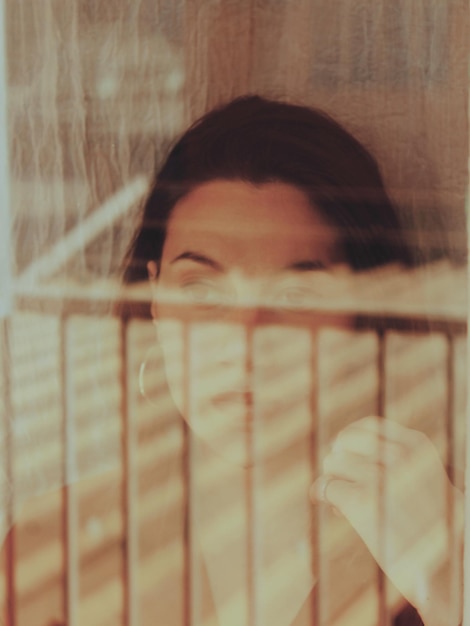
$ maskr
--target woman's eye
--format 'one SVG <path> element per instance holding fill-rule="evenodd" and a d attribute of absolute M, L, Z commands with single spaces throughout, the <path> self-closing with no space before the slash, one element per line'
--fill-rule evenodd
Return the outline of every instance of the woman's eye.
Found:
<path fill-rule="evenodd" d="M 221 289 L 214 285 L 199 281 L 192 282 L 181 285 L 181 289 L 183 293 L 185 300 L 197 304 L 215 305 L 224 303 L 224 295 Z"/>
<path fill-rule="evenodd" d="M 275 295 L 273 299 L 273 304 L 276 306 L 284 306 L 296 308 L 303 308 L 312 302 L 312 293 L 304 289 L 299 289 L 293 288 L 284 290 Z"/>

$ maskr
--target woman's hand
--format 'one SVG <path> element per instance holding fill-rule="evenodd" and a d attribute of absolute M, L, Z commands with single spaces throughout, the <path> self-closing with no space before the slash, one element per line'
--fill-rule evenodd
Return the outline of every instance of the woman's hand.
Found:
<path fill-rule="evenodd" d="M 379 565 L 403 596 L 417 608 L 427 626 L 441 625 L 452 626 L 460 624 L 462 596 L 459 580 L 453 580 L 450 555 L 449 511 L 453 510 L 454 519 L 459 529 L 456 541 L 461 545 L 463 530 L 463 496 L 450 482 L 435 447 L 424 434 L 383 418 L 369 417 L 350 424 L 340 432 L 323 464 L 324 474 L 316 481 L 313 491 L 315 499 L 328 502 L 346 517 L 367 546 Z"/>

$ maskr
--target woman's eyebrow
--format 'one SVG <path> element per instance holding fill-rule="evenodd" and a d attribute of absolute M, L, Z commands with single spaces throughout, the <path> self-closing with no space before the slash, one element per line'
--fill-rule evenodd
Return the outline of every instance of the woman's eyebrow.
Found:
<path fill-rule="evenodd" d="M 293 263 L 285 268 L 288 271 L 306 272 L 309 271 L 323 270 L 327 268 L 322 261 L 318 260 L 304 260 Z"/>
<path fill-rule="evenodd" d="M 211 268 L 222 273 L 224 270 L 223 266 L 216 261 L 202 254 L 196 252 L 190 251 L 185 251 L 173 259 L 169 264 L 173 264 L 181 260 L 189 260 Z"/>

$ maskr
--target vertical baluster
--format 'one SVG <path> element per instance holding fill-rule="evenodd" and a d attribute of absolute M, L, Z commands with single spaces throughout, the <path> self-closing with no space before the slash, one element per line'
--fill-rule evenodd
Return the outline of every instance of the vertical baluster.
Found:
<path fill-rule="evenodd" d="M 386 403 L 386 379 L 385 381 L 386 373 L 386 338 L 385 331 L 381 329 L 377 333 L 378 344 L 377 363 L 378 381 L 377 404 L 377 411 L 379 416 L 385 417 Z"/>
<path fill-rule="evenodd" d="M 122 465 L 123 469 L 122 484 L 123 530 L 123 569 L 122 573 L 123 583 L 123 622 L 125 626 L 138 626 L 138 611 L 136 583 L 138 560 L 137 526 L 136 511 L 137 481 L 135 455 L 136 446 L 134 421 L 130 413 L 129 380 L 130 371 L 128 353 L 128 340 L 129 320 L 125 316 L 121 321 L 120 329 L 121 333 L 120 347 L 121 371 L 121 387 L 122 393 L 121 398 L 122 440 Z"/>
<path fill-rule="evenodd" d="M 5 483 L 2 495 L 2 506 L 4 506 L 4 522 L 7 533 L 5 540 L 4 552 L 5 558 L 5 593 L 6 597 L 5 616 L 6 626 L 15 626 L 16 622 L 15 560 L 15 530 L 14 523 L 15 491 L 13 462 L 14 458 L 14 445 L 12 428 L 13 412 L 11 371 L 10 326 L 9 318 L 3 318 L 2 323 L 2 342 L 1 347 L 2 363 L 4 420 L 3 424 L 4 442 L 4 461 Z"/>
<path fill-rule="evenodd" d="M 10 193 L 10 168 L 9 145 L 7 56 L 6 33 L 6 0 L 0 0 L 0 319 L 2 326 L 2 352 L 3 400 L 5 415 L 4 426 L 4 441 L 6 493 L 2 494 L 3 499 L 5 528 L 8 532 L 5 541 L 4 552 L 5 556 L 6 594 L 5 620 L 7 626 L 14 626 L 16 618 L 15 577 L 15 534 L 13 514 L 14 510 L 13 457 L 13 442 L 11 424 L 13 413 L 11 390 L 10 368 L 9 321 L 7 317 L 12 311 L 13 301 L 12 252 L 11 227 L 12 223 Z"/>
<path fill-rule="evenodd" d="M 455 438 L 454 434 L 455 420 L 455 407 L 454 396 L 455 374 L 455 339 L 450 332 L 446 336 L 446 413 L 445 417 L 446 421 L 445 427 L 446 433 L 446 467 L 449 478 L 453 485 L 455 478 L 455 461 L 454 457 L 455 449 Z M 449 582 L 450 587 L 449 594 L 453 604 L 459 602 L 458 594 L 460 593 L 461 586 L 460 582 L 461 544 L 459 537 L 460 531 L 457 527 L 455 512 L 455 506 L 453 489 L 451 485 L 448 485 L 447 492 L 447 517 L 448 539 L 448 549 L 451 560 L 451 574 Z"/>
<path fill-rule="evenodd" d="M 312 484 L 321 473 L 321 442 L 319 402 L 319 331 L 310 328 L 310 358 L 311 380 L 310 403 L 311 427 L 310 448 Z M 311 623 L 317 626 L 321 626 L 320 596 L 319 589 L 321 574 L 320 551 L 320 507 L 316 505 L 311 505 L 311 539 L 312 573 L 315 586 L 311 595 Z"/>
<path fill-rule="evenodd" d="M 455 445 L 454 436 L 455 406 L 454 408 L 454 389 L 455 367 L 455 342 L 453 336 L 449 332 L 446 336 L 447 349 L 446 352 L 446 438 L 447 445 L 446 452 L 446 468 L 450 479 L 453 483 L 455 477 L 454 456 Z M 454 508 L 450 506 L 449 513 L 452 514 Z M 449 525 L 451 521 L 449 518 Z"/>
<path fill-rule="evenodd" d="M 193 626 L 198 623 L 198 615 L 195 604 L 193 580 L 193 565 L 191 555 L 193 526 L 192 519 L 191 494 L 191 455 L 190 432 L 189 427 L 185 419 L 182 420 L 183 436 L 182 469 L 183 483 L 183 507 L 184 511 L 183 544 L 183 626 Z"/>
<path fill-rule="evenodd" d="M 464 552 L 463 575 L 463 617 L 462 626 L 470 626 L 470 488 L 469 490 L 470 482 L 470 403 L 467 398 L 465 444 L 465 508 L 464 517 L 465 521 L 464 530 Z M 466 352 L 467 358 L 467 380 L 470 367 L 470 337 L 467 336 L 467 348 Z M 470 326 L 470 305 L 467 311 L 467 333 Z"/>
<path fill-rule="evenodd" d="M 61 316 L 59 323 L 59 366 L 60 384 L 62 404 L 62 470 L 63 474 L 62 483 L 62 522 L 64 565 L 64 588 L 63 592 L 64 606 L 64 614 L 67 626 L 77 626 L 79 622 L 78 618 L 79 598 L 79 552 L 78 541 L 79 537 L 78 516 L 78 506 L 75 483 L 77 478 L 76 457 L 76 437 L 74 420 L 72 366 L 71 352 L 69 343 L 67 317 Z"/>
<path fill-rule="evenodd" d="M 195 477 L 193 473 L 194 455 L 191 433 L 187 420 L 183 419 L 182 477 L 183 481 L 183 514 L 184 518 L 183 537 L 183 626 L 196 626 L 199 622 L 199 611 L 200 591 L 197 585 L 198 577 L 196 570 L 195 543 L 193 538 L 195 506 L 194 499 L 194 485 Z M 183 322 L 183 379 L 182 383 L 184 404 L 182 412 L 185 417 L 190 415 L 190 361 L 189 338 L 189 322 Z"/>
<path fill-rule="evenodd" d="M 246 423 L 246 446 L 248 463 L 245 474 L 245 488 L 247 531 L 247 574 L 248 626 L 256 626 L 259 621 L 257 577 L 258 564 L 257 554 L 258 546 L 256 504 L 256 431 L 257 425 L 255 421 L 256 414 L 252 405 L 247 404 L 245 417 Z M 248 326 L 246 330 L 246 345 L 245 368 L 249 388 L 253 391 L 253 326 Z"/>
<path fill-rule="evenodd" d="M 384 330 L 380 328 L 377 332 L 378 347 L 377 360 L 378 386 L 377 399 L 377 415 L 381 417 L 385 418 L 386 404 L 386 335 Z M 388 626 L 390 619 L 387 607 L 387 590 L 386 586 L 387 582 L 385 575 L 379 567 L 377 574 L 378 608 L 379 626 Z M 387 487 L 381 479 L 378 485 L 377 504 L 379 508 L 378 515 L 379 532 L 381 535 L 385 524 Z M 383 550 L 385 539 L 379 537 L 379 544 Z"/>

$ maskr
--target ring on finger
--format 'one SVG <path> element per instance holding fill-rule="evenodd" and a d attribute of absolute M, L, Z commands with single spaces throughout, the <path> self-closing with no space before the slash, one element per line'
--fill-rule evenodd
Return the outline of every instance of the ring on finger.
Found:
<path fill-rule="evenodd" d="M 330 476 L 326 476 L 322 478 L 322 479 L 319 491 L 319 499 L 324 502 L 329 502 L 327 495 L 327 491 L 328 487 L 333 480 L 334 480 L 334 478 Z"/>

